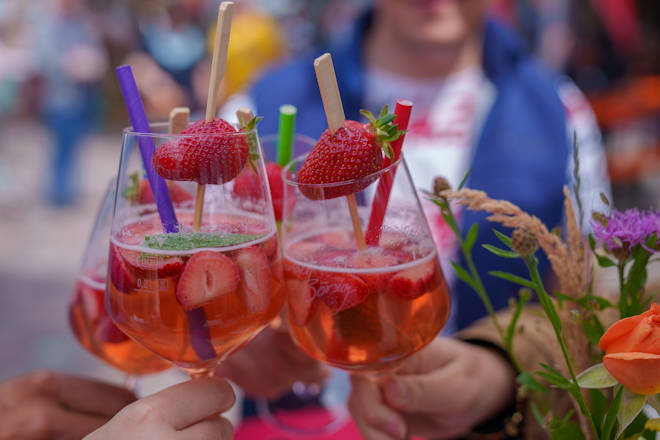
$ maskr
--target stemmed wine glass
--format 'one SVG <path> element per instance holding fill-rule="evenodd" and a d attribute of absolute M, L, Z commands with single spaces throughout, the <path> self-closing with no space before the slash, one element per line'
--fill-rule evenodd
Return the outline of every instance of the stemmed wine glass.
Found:
<path fill-rule="evenodd" d="M 348 377 L 345 372 L 337 369 L 331 369 L 329 376 L 323 384 L 306 384 L 302 382 L 294 383 L 289 394 L 274 399 L 256 398 L 255 401 L 257 414 L 262 420 L 278 429 L 291 434 L 306 436 L 326 435 L 335 432 L 344 426 L 349 417 L 346 402 L 350 388 Z M 278 134 L 263 136 L 261 140 L 265 158 L 270 162 L 276 162 L 278 143 Z M 301 134 L 295 134 L 293 138 L 292 149 L 294 156 L 308 152 L 314 147 L 316 140 Z M 283 210 L 282 189 L 276 199 L 273 193 L 276 217 L 281 216 Z M 288 332 L 286 320 L 277 320 L 273 327 L 274 331 Z M 289 198 L 287 203 L 295 203 L 294 198 Z M 291 396 L 296 396 L 294 401 Z"/>
<path fill-rule="evenodd" d="M 116 327 L 105 310 L 104 295 L 106 288 L 107 265 L 112 207 L 115 196 L 116 181 L 112 180 L 105 193 L 94 223 L 83 257 L 72 295 L 69 310 L 69 322 L 74 335 L 83 348 L 104 362 L 120 370 L 126 374 L 125 386 L 130 389 L 135 389 L 137 376 L 159 372 L 171 367 L 170 363 L 162 359 L 133 340 Z"/>
<path fill-rule="evenodd" d="M 217 366 L 233 352 L 248 342 L 277 316 L 284 302 L 284 293 L 281 281 L 281 262 L 276 230 L 259 138 L 254 130 L 222 135 L 229 144 L 249 144 L 249 159 L 246 164 L 259 177 L 250 198 L 239 197 L 232 192 L 233 181 L 206 185 L 200 228 L 193 228 L 195 203 L 190 196 L 178 201 L 176 195 L 182 192 L 189 195 L 195 193 L 195 182 L 169 182 L 168 187 L 176 218 L 175 232 L 166 233 L 153 200 L 136 200 L 124 196 L 134 186 L 148 185 L 143 175 L 141 156 L 135 143 L 146 137 L 158 148 L 196 144 L 212 141 L 217 134 L 168 134 L 168 124 L 151 124 L 151 133 L 139 133 L 126 129 L 123 133 L 123 143 L 112 226 L 109 256 L 109 280 L 106 298 L 107 309 L 115 324 L 128 335 L 152 351 L 195 377 L 211 374 Z M 220 167 L 230 166 L 223 162 Z"/>
<path fill-rule="evenodd" d="M 284 277 L 288 297 L 287 318 L 289 329 L 296 343 L 311 357 L 332 366 L 357 374 L 366 374 L 375 377 L 392 374 L 400 363 L 433 340 L 447 321 L 450 304 L 448 289 L 440 267 L 436 250 L 414 186 L 403 157 L 381 170 L 356 181 L 327 184 L 300 184 L 295 176 L 306 157 L 300 156 L 284 168 L 284 211 L 282 232 Z M 367 224 L 373 210 L 384 209 L 382 225 L 375 231 L 368 231 L 366 249 L 358 249 L 353 223 L 344 197 L 326 198 L 341 187 L 366 188 L 356 194 L 361 227 Z M 390 201 L 385 204 L 378 188 L 381 179 L 391 183 Z M 305 195 L 313 194 L 313 200 Z"/>

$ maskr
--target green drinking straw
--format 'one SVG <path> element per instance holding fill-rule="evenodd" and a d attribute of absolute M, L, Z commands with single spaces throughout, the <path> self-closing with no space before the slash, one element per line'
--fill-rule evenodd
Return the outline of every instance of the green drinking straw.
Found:
<path fill-rule="evenodd" d="M 295 120 L 297 112 L 297 108 L 294 105 L 287 104 L 280 106 L 280 112 L 277 147 L 277 162 L 280 166 L 284 166 L 292 160 L 293 146 L 293 139 L 295 131 Z"/>

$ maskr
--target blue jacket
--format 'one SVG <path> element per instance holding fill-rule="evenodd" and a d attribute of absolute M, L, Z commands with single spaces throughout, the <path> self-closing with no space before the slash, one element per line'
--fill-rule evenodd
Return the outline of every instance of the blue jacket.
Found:
<path fill-rule="evenodd" d="M 565 112 L 556 90 L 556 79 L 537 64 L 525 51 L 520 41 L 510 31 L 490 20 L 485 27 L 483 70 L 496 89 L 496 98 L 478 136 L 468 186 L 486 191 L 491 197 L 508 200 L 541 219 L 550 229 L 561 223 L 563 199 L 562 187 L 566 182 L 569 148 Z M 327 50 L 332 54 L 346 117 L 360 121 L 359 111 L 363 103 L 364 73 L 362 54 L 363 40 L 371 18 L 367 16 L 358 22 L 347 41 L 292 60 L 270 71 L 255 84 L 251 94 L 259 114 L 264 117 L 259 130 L 264 133 L 276 133 L 279 106 L 286 103 L 295 105 L 299 110 L 296 126 L 297 132 L 316 138 L 328 127 L 313 67 L 313 59 Z M 480 245 L 487 243 L 501 246 L 491 230 L 497 226 L 485 221 L 485 214 L 466 211 L 463 220 L 464 234 L 475 221 L 479 223 L 478 239 L 473 251 L 474 261 L 496 310 L 507 306 L 509 297 L 517 291 L 517 286 L 486 274 L 492 270 L 505 270 L 524 277 L 528 275 L 522 261 L 495 257 Z M 457 308 L 457 323 L 459 330 L 487 314 L 477 295 L 462 281 L 453 290 L 453 306 Z M 543 275 L 549 269 L 544 259 L 540 266 Z"/>

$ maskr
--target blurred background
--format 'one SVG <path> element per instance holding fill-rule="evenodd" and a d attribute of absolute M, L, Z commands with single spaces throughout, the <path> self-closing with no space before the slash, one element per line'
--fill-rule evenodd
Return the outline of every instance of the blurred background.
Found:
<path fill-rule="evenodd" d="M 118 380 L 121 376 L 88 355 L 78 346 L 68 328 L 67 309 L 74 281 L 97 207 L 110 178 L 116 173 L 120 149 L 120 131 L 128 120 L 114 75 L 114 66 L 126 63 L 132 64 L 150 120 L 165 120 L 172 106 L 188 105 L 196 113 L 203 111 L 206 100 L 211 45 L 219 0 L 0 0 L 0 271 L 0 381 L 29 369 L 44 367 L 75 371 Z M 655 209 L 660 203 L 660 2 L 654 0 L 494 0 L 493 14 L 519 31 L 531 49 L 548 68 L 571 77 L 588 98 L 604 135 L 615 206 L 622 209 L 632 206 Z M 238 0 L 234 17 L 227 73 L 220 92 L 223 99 L 248 87 L 263 69 L 346 31 L 353 18 L 369 5 L 369 0 Z"/>

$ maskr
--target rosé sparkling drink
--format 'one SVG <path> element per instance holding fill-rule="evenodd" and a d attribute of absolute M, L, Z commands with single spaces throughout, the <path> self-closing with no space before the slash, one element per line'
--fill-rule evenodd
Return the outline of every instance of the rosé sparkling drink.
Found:
<path fill-rule="evenodd" d="M 69 310 L 70 325 L 77 340 L 87 351 L 114 367 L 131 376 L 155 373 L 170 368 L 171 364 L 128 337 L 112 321 L 106 310 L 104 303 L 104 296 L 106 288 L 105 275 L 105 270 L 92 273 L 84 273 L 79 276 L 76 282 Z M 105 269 L 105 262 L 97 266 Z"/>
<path fill-rule="evenodd" d="M 301 348 L 314 358 L 336 367 L 354 371 L 375 372 L 391 368 L 430 342 L 444 326 L 449 312 L 449 294 L 433 246 L 426 246 L 400 232 L 390 232 L 382 235 L 379 246 L 358 251 L 352 230 L 331 230 L 304 236 L 287 244 L 284 250 L 284 272 L 288 295 L 288 321 L 292 335 Z"/>
<path fill-rule="evenodd" d="M 169 124 L 151 124 L 149 134 L 125 129 L 111 233 L 106 304 L 109 314 L 120 329 L 150 350 L 196 377 L 209 374 L 228 356 L 255 336 L 279 313 L 285 300 L 281 280 L 281 262 L 272 205 L 258 136 L 254 129 L 255 119 L 239 130 L 220 118 L 209 121 L 195 121 L 178 134 L 171 134 Z M 234 192 L 235 179 L 246 168 L 256 177 L 245 195 Z M 153 143 L 153 157 L 134 147 Z M 153 197 L 134 197 L 148 189 Z"/>

